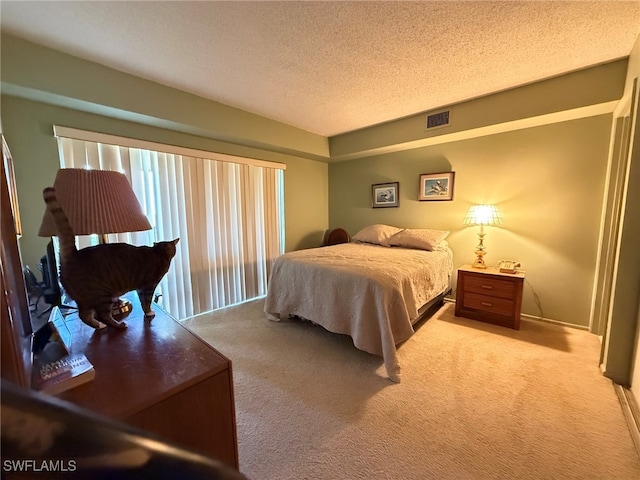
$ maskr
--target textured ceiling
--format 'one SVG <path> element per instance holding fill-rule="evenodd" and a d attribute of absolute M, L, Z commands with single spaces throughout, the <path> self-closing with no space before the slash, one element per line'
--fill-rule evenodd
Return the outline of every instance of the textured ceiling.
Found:
<path fill-rule="evenodd" d="M 640 32 L 640 1 L 542 1 L 520 2 L 516 1 L 330 2 L 285 1 L 281 2 L 208 1 L 78 2 L 18 2 L 0 1 L 1 28 L 5 32 L 154 81 L 205 97 L 322 135 L 329 136 L 410 115 L 592 65 L 627 56 Z"/>

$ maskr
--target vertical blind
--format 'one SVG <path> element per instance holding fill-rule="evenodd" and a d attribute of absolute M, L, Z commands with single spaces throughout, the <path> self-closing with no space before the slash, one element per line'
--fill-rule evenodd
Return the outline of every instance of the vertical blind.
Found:
<path fill-rule="evenodd" d="M 109 242 L 124 242 L 136 245 L 150 245 L 154 242 L 181 238 L 170 269 L 157 289 L 162 306 L 179 320 L 265 295 L 271 262 L 284 251 L 283 166 L 260 161 L 253 162 L 237 157 L 238 163 L 233 162 L 234 157 L 222 156 L 223 160 L 207 158 L 207 152 L 197 155 L 187 155 L 159 150 L 180 151 L 174 147 L 155 144 L 156 150 L 134 147 L 135 141 L 96 134 L 101 139 L 108 137 L 109 143 L 87 140 L 93 132 L 72 131 L 74 139 L 57 132 L 61 168 L 88 168 L 120 171 L 127 176 L 140 203 L 152 226 L 151 231 L 109 235 Z M 98 236 L 77 237 L 78 249 L 98 243 Z M 187 150 L 191 154 L 198 151 Z"/>

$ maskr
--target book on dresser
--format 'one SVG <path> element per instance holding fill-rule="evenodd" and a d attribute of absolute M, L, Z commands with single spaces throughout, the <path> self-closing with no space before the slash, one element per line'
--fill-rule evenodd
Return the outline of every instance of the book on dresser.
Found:
<path fill-rule="evenodd" d="M 32 385 L 35 390 L 53 395 L 58 394 L 88 382 L 95 378 L 95 370 L 93 366 L 86 356 L 82 353 L 73 353 L 54 361 L 40 364 L 36 362 L 33 372 Z"/>

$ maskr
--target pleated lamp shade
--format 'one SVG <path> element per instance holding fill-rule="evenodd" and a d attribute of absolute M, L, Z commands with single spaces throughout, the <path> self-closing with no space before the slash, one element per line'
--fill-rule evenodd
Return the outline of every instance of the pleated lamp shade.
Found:
<path fill-rule="evenodd" d="M 54 184 L 57 198 L 69 221 L 75 235 L 122 233 L 148 230 L 152 228 L 141 207 L 125 175 L 115 171 L 66 168 L 58 171 Z M 58 232 L 54 219 L 48 210 L 45 211 L 38 235 L 44 237 L 57 236 Z"/>
<path fill-rule="evenodd" d="M 502 218 L 500 213 L 496 206 L 492 205 L 472 205 L 470 208 L 464 220 L 464 224 L 479 225 L 502 225 Z"/>

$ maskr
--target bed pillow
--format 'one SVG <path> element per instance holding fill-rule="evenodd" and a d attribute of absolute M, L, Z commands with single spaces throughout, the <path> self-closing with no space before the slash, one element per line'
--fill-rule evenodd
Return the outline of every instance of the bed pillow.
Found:
<path fill-rule="evenodd" d="M 368 243 L 385 246 L 389 246 L 389 239 L 403 229 L 381 224 L 374 224 L 363 228 L 354 235 L 352 239 L 357 242 Z"/>
<path fill-rule="evenodd" d="M 449 231 L 429 229 L 405 229 L 393 235 L 389 240 L 389 244 L 392 246 L 425 250 L 432 251 L 441 249 L 442 243 L 448 235 Z"/>
<path fill-rule="evenodd" d="M 445 251 L 449 250 L 449 245 L 447 241 L 448 240 L 442 240 L 438 246 L 434 248 L 434 251 Z"/>

